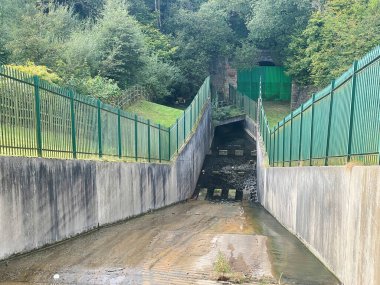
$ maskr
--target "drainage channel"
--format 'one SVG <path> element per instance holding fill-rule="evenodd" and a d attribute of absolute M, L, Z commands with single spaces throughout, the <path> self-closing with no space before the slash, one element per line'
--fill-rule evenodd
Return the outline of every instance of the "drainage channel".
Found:
<path fill-rule="evenodd" d="M 242 201 L 243 199 L 248 199 L 253 202 L 257 202 L 256 179 L 256 151 L 255 142 L 247 135 L 242 130 L 242 124 L 238 122 L 228 125 L 217 127 L 215 131 L 215 135 L 210 154 L 207 155 L 200 175 L 194 195 L 195 198 L 218 202 L 225 202 Z"/>
<path fill-rule="evenodd" d="M 233 203 L 239 202 L 254 230 L 254 235 L 263 236 L 267 239 L 266 248 L 270 261 L 273 275 L 279 284 L 336 285 L 341 283 L 297 238 L 288 231 L 267 211 L 258 203 L 256 184 L 256 148 L 255 141 L 245 133 L 241 123 L 216 127 L 211 154 L 207 154 L 195 193 L 195 198 L 207 200 L 212 203 Z"/>
<path fill-rule="evenodd" d="M 222 284 L 230 284 L 234 283 L 259 285 L 270 284 L 336 285 L 340 282 L 292 235 L 284 228 L 262 207 L 256 202 L 255 142 L 244 133 L 241 125 L 234 124 L 217 128 L 211 154 L 206 158 L 194 199 L 168 207 L 82 235 L 50 247 L 8 260 L 0 263 L 0 284 L 16 285 L 57 284 L 144 284 L 159 285 Z"/>

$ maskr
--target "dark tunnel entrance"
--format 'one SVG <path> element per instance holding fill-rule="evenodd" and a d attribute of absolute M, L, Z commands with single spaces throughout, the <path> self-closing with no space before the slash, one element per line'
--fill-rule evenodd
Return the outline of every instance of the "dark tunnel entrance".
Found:
<path fill-rule="evenodd" d="M 244 122 L 237 122 L 230 124 L 216 127 L 214 138 L 211 149 L 211 154 L 207 155 L 205 159 L 194 196 L 202 199 L 227 201 L 236 200 L 242 200 L 243 196 L 253 201 L 257 202 L 256 183 L 256 143 L 244 130 Z"/>

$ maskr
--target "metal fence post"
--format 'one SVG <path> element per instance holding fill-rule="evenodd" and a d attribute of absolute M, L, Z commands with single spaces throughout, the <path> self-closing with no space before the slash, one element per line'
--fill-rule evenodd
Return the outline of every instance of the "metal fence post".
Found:
<path fill-rule="evenodd" d="M 185 144 L 186 138 L 186 111 L 183 111 L 183 119 L 184 117 L 183 122 L 183 132 L 184 142 Z"/>
<path fill-rule="evenodd" d="M 347 155 L 347 162 L 350 162 L 351 158 L 352 148 L 353 126 L 353 124 L 355 105 L 356 90 L 357 74 L 356 76 L 358 63 L 356 60 L 353 64 L 353 71 L 352 82 L 351 101 L 350 115 L 349 132 L 348 148 Z"/>
<path fill-rule="evenodd" d="M 284 117 L 283 122 L 283 158 L 282 156 L 283 162 L 283 167 L 285 167 L 285 141 L 286 137 L 285 139 L 286 135 L 286 121 Z"/>
<path fill-rule="evenodd" d="M 71 124 L 72 142 L 72 150 L 73 158 L 75 159 L 77 158 L 77 154 L 76 137 L 76 130 L 75 113 L 75 109 L 74 94 L 72 90 L 69 91 L 70 100 L 71 118 Z"/>
<path fill-rule="evenodd" d="M 199 95 L 197 95 L 197 110 L 198 108 L 197 116 L 197 120 L 200 114 L 199 98 Z"/>
<path fill-rule="evenodd" d="M 161 126 L 159 123 L 158 128 L 159 132 L 158 141 L 158 145 L 159 157 L 159 161 L 161 164 Z"/>
<path fill-rule="evenodd" d="M 300 122 L 300 132 L 299 137 L 300 135 L 299 144 L 299 151 L 298 156 L 299 164 L 300 164 L 302 160 L 301 161 L 302 147 L 302 136 L 303 122 L 303 118 L 304 106 L 302 103 L 301 108 L 300 117 L 301 115 Z"/>
<path fill-rule="evenodd" d="M 168 131 L 168 142 L 169 140 L 168 145 L 168 161 L 172 160 L 171 159 L 171 129 L 169 126 Z"/>
<path fill-rule="evenodd" d="M 272 163 L 273 168 L 274 166 L 275 159 L 276 153 L 276 130 L 274 127 L 273 132 L 273 148 Z"/>
<path fill-rule="evenodd" d="M 179 122 L 177 117 L 176 122 L 176 139 L 177 153 L 178 155 L 179 149 Z"/>
<path fill-rule="evenodd" d="M 277 135 L 278 140 L 277 147 L 277 166 L 279 166 L 280 152 L 279 154 L 280 146 L 280 139 L 279 135 L 280 129 L 280 122 L 278 122 L 277 127 L 278 137 Z"/>
<path fill-rule="evenodd" d="M 122 147 L 121 130 L 121 116 L 120 112 L 121 113 L 120 109 L 118 109 L 118 156 L 121 160 L 122 154 Z"/>
<path fill-rule="evenodd" d="M 193 111 L 192 104 L 190 104 L 190 130 L 189 130 L 191 133 L 193 126 L 193 120 L 192 113 Z"/>
<path fill-rule="evenodd" d="M 290 131 L 290 142 L 289 159 L 289 165 L 291 168 L 292 164 L 292 149 L 293 137 L 292 139 L 293 133 L 293 116 L 294 114 L 292 110 L 291 114 Z"/>
<path fill-rule="evenodd" d="M 97 115 L 98 121 L 98 146 L 99 158 L 101 158 L 103 154 L 102 145 L 102 132 L 101 115 L 101 102 L 98 98 L 97 103 L 97 109 L 98 117 Z"/>
<path fill-rule="evenodd" d="M 272 133 L 270 129 L 269 130 L 269 151 L 268 153 L 269 165 L 271 165 L 271 158 L 272 154 L 271 156 L 272 150 Z"/>
<path fill-rule="evenodd" d="M 39 84 L 39 80 L 38 76 L 33 76 L 34 82 L 34 87 L 35 103 L 36 123 L 36 131 L 37 149 L 37 153 L 38 157 L 42 157 L 42 143 L 41 124 L 41 120 L 40 103 Z"/>
<path fill-rule="evenodd" d="M 314 103 L 315 105 L 315 94 L 316 96 L 315 92 L 312 97 L 312 103 L 311 107 L 312 109 L 311 126 L 311 130 L 310 147 L 310 155 L 309 162 L 310 166 L 312 166 L 313 160 L 313 146 L 314 128 L 314 122 L 315 108 Z"/>
<path fill-rule="evenodd" d="M 136 113 L 134 118 L 135 124 L 135 137 L 134 135 L 135 139 L 135 159 L 137 162 L 138 158 L 138 117 Z"/>
<path fill-rule="evenodd" d="M 150 120 L 148 120 L 148 140 L 147 138 L 148 142 L 148 162 L 152 161 L 151 160 L 151 140 L 150 142 L 151 136 L 151 129 L 150 131 L 151 127 Z"/>
<path fill-rule="evenodd" d="M 327 135 L 327 139 L 325 157 L 325 166 L 329 165 L 328 164 L 328 159 L 330 143 L 331 124 L 332 113 L 333 103 L 333 98 L 335 85 L 335 81 L 334 79 L 331 83 L 330 100 L 329 113 L 329 117 Z"/>

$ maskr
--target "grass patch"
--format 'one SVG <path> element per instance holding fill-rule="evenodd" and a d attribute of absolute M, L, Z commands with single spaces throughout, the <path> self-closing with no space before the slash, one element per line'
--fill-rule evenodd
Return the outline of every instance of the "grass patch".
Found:
<path fill-rule="evenodd" d="M 242 115 L 244 115 L 244 111 L 242 111 L 237 108 L 233 106 L 227 106 L 225 107 L 213 108 L 213 112 L 212 116 L 214 120 L 221 121 L 225 119 L 226 119 Z"/>
<path fill-rule="evenodd" d="M 214 274 L 212 278 L 218 281 L 227 281 L 231 283 L 237 284 L 241 284 L 246 282 L 250 280 L 241 272 L 234 272 L 227 257 L 220 251 L 219 251 L 215 261 L 214 264 Z"/>
<path fill-rule="evenodd" d="M 150 120 L 155 123 L 160 124 L 165 127 L 169 127 L 173 125 L 176 121 L 176 119 L 180 117 L 183 113 L 183 111 L 178 109 L 173 108 L 143 100 L 141 100 L 130 106 L 125 109 L 129 112 L 138 114 L 138 115 Z"/>
<path fill-rule="evenodd" d="M 290 104 L 289 102 L 275 101 L 263 101 L 263 105 L 265 110 L 270 127 L 271 128 L 272 128 L 277 125 L 278 122 L 280 121 L 285 117 L 291 112 Z"/>

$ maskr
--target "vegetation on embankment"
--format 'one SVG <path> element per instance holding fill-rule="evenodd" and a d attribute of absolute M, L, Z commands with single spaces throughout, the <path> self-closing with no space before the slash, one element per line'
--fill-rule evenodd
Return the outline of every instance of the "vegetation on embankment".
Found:
<path fill-rule="evenodd" d="M 127 106 L 127 111 L 129 111 L 138 114 L 138 115 L 150 120 L 157 124 L 161 124 L 161 126 L 166 127 L 171 127 L 175 122 L 176 124 L 176 119 L 180 117 L 183 113 L 183 111 L 178 109 L 173 108 L 147 101 L 142 100 L 135 103 L 128 107 Z"/>
<path fill-rule="evenodd" d="M 112 103 L 116 97 L 126 96 L 125 90 L 134 85 L 140 85 L 146 89 L 153 101 L 160 102 L 174 101 L 176 97 L 188 98 L 194 96 L 207 75 L 216 73 L 224 66 L 226 57 L 235 68 L 251 67 L 260 57 L 259 50 L 267 50 L 278 65 L 285 65 L 287 71 L 300 84 L 322 87 L 344 70 L 356 59 L 360 58 L 380 42 L 380 0 L 230 0 L 177 0 L 163 1 L 141 0 L 30 0 L 1 0 L 0 13 L 0 63 L 22 65 L 32 62 L 38 66 L 45 66 L 61 79 L 61 84 L 74 89 L 83 94 L 100 98 L 104 101 Z"/>
<path fill-rule="evenodd" d="M 267 118 L 269 125 L 270 128 L 272 128 L 286 116 L 291 112 L 290 104 L 289 102 L 275 101 L 263 101 L 263 104 Z"/>

